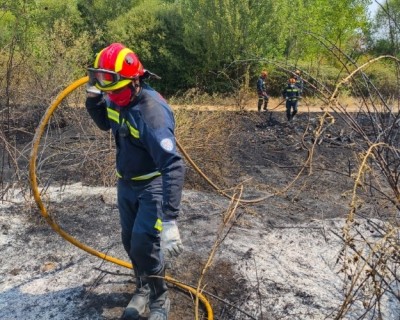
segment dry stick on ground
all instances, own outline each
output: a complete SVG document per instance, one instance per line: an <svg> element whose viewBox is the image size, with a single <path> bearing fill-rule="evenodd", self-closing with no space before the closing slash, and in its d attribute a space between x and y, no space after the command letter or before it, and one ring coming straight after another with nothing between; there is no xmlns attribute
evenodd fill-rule
<svg viewBox="0 0 400 320"><path fill-rule="evenodd" d="M214 258L217 250L224 240L230 231L234 224L237 218L236 211L240 203L240 201L243 191L243 185L238 187L239 190L233 196L228 208L223 216L223 220L217 232L217 238L214 243L207 261L201 272L200 276L198 280L197 291L195 303L195 319L198 320L199 318L199 298L198 298L202 284L203 279L208 269L211 265Z"/></svg>
<svg viewBox="0 0 400 320"><path fill-rule="evenodd" d="M100 271L100 272L96 279L93 282L90 286L85 294L82 299L82 302L85 302L86 298L87 298L94 288L96 288L105 277L108 273L102 270L101 268L102 266L106 261L105 259L102 259L100 264L99 267L94 268ZM107 255L109 251L109 249L104 253Z"/></svg>
<svg viewBox="0 0 400 320"><path fill-rule="evenodd" d="M309 175L313 174L312 173L312 162L315 149L320 137L327 128L335 122L334 117L329 114L329 112L325 111L323 115L320 119L319 127L315 130L314 135L315 138L313 144L309 150L307 147L308 153L308 155L301 168L294 179L284 188L276 193L278 194L276 195L284 193L289 190L300 177L307 167L309 170ZM326 119L330 119L330 123L326 126L324 126L325 121Z"/></svg>
<svg viewBox="0 0 400 320"><path fill-rule="evenodd" d="M262 304L262 295L260 289L260 280L259 280L257 264L255 259L254 257L254 262L256 274L257 284L257 294L259 299L260 311L260 319L263 319Z"/></svg>
<svg viewBox="0 0 400 320"><path fill-rule="evenodd" d="M305 33L310 35L319 41L327 50L333 54L346 70L351 76L356 72L360 71L367 85L369 85L373 88L375 93L379 96L380 100L388 111L390 111L382 96L379 91L362 71L362 68L367 66L370 64L375 62L380 59L387 58L392 58L398 61L395 57L391 56L382 56L371 60L364 64L363 66L359 67L357 65L350 56L346 55L341 49L336 46L336 44L324 38L322 39L317 35L310 32ZM333 99L336 105L331 107L333 111L335 111L339 117L341 117L354 131L358 133L363 137L365 141L369 141L368 135L364 132L360 126L353 117L349 115L345 108L340 105L336 98L336 94L332 94L328 101L332 102ZM346 63L346 62L350 61L357 70L351 73ZM350 76L346 81L340 83L336 86L336 90L350 79ZM362 98L364 102L365 106L369 107L364 95L362 94ZM342 112L346 117L341 116L341 114L336 112L336 110L336 108ZM341 56L345 57L347 61L341 61ZM355 83L357 89L359 87L358 83ZM368 88L369 95L372 96L370 91ZM372 112L368 111L370 117ZM359 92L363 92L359 89L358 90ZM327 41L329 45L326 44Z"/></svg>
<svg viewBox="0 0 400 320"><path fill-rule="evenodd" d="M7 159L12 162L15 171L14 172L17 178L17 181L23 184L23 178L21 175L21 171L18 162L18 158L23 156L23 154L18 150L16 146L10 145L12 144L7 141L7 138L2 131L1 133L0 131L0 141L1 141L5 151L3 154L2 162L3 168L5 165L6 159L6 155L8 155ZM0 195L0 199L3 199L3 197L6 191L11 186L4 187L3 182L7 179L0 179L2 182L2 188L0 188L4 191ZM23 195L26 201L28 201L29 194L27 195L24 191ZM4 174L3 171L4 168L1 169L2 174ZM0 177L0 178L4 178L5 177Z"/></svg>
<svg viewBox="0 0 400 320"><path fill-rule="evenodd" d="M370 147L379 143L379 140L387 142L381 137L385 134L390 134L393 129L393 125L387 129L382 126L377 128L373 133L377 134L375 143L371 141L367 133L363 129L361 125L351 116L346 111L339 103L336 97L336 91L328 101L330 108L334 111L337 109L343 111L345 116L344 120L354 132L358 133L367 145L369 147ZM397 208L399 205L399 194L397 184L398 178L396 175L396 171L391 171L389 166L390 164L381 152L382 148L392 149L395 159L399 158L397 150L386 144L373 149L371 160L379 165L381 171L387 179L397 198L393 199L393 203ZM328 112L326 112L320 119L320 125L315 134L316 140L315 138L313 146L309 151L309 157L306 163L310 165L315 145L319 140L326 128L324 125L325 119L329 118L334 119ZM384 56L372 60L362 66L352 73L351 73L347 67L346 69L351 75L339 83L335 91L352 77L353 74L369 64L373 63L382 58L389 58L397 60L393 57L388 56ZM363 279L361 274L356 275L361 279L361 285L355 288L355 293L363 289L363 287L366 283L366 278ZM370 83L377 93L385 107L390 111L384 101L380 94L365 75L364 79ZM352 205L354 209L358 206L358 199L354 196ZM372 115L369 108L367 106L368 113L372 121ZM356 185L360 184L362 179L358 182L356 178L355 186ZM287 187L290 187L298 177ZM378 304L380 299L378 294ZM365 104L366 102L363 96L364 102ZM300 173L304 170L304 166ZM367 170L367 166L363 169ZM336 57L340 60L339 56Z"/></svg>
<svg viewBox="0 0 400 320"><path fill-rule="evenodd" d="M389 156L392 156L394 160L398 160L399 156L396 147L392 147L393 142L390 135L396 131L393 129L394 123L386 126L380 126L374 121L374 117L371 112L364 99L367 108L370 121L372 125L375 143L371 141L368 135L356 121L347 113L345 113L349 122L350 127L362 137L369 148L366 154L370 156L371 160L379 166L381 172L386 179L395 195L395 199L391 200L395 207L399 208L399 202L400 194L397 183L398 177L396 166L393 170L387 161ZM353 298L355 297L359 289L363 289L367 285L366 281L369 276L362 275L362 268L352 281L348 294L337 316L338 319L345 315L354 302ZM349 216L344 231L349 233L345 237L345 246L353 249L352 244L353 239L349 234L353 224L354 215L358 202L356 196L356 191L358 186L362 181L360 173L355 182L355 186ZM358 72L370 64L380 59L386 58L393 59L398 65L400 61L396 58L391 56L382 56L371 60L358 68L352 72L337 85L330 99L329 100L339 106L337 98L339 87L343 85L353 78L354 74ZM376 290L376 298L378 311L381 315L381 307L380 302L382 293L380 288ZM389 114L393 116L391 110L384 101L379 92L374 88ZM361 282L359 287L355 289L355 278L359 278ZM364 161L361 167L363 174L367 170ZM346 268L347 259L346 256L343 260ZM359 319L363 318L368 313L364 313ZM388 150L386 154L382 154L384 149ZM364 159L369 158L365 154ZM364 78L370 80L363 74ZM379 110L374 109L376 113ZM386 142L390 143L387 146ZM395 118L397 120L398 114ZM384 266L387 267L386 263Z"/></svg>
<svg viewBox="0 0 400 320"><path fill-rule="evenodd" d="M369 158L374 156L374 151L380 146L385 145L382 143L378 143L370 146L363 158L358 171L353 187L352 198L350 206L350 211L346 220L346 224L343 228L344 250L345 257L349 255L346 253L349 247L354 251L361 257L362 255L356 251L355 246L353 242L354 238L350 233L350 231L354 223L355 219L355 214L357 207L357 192L358 188L362 185L362 181L366 170L368 166L367 162ZM363 258L365 264L358 268L357 267L358 273L353 277L352 277L350 286L348 290L345 298L335 319L340 319L346 314L354 300L355 294L356 296L358 290L355 290L356 283L364 276L363 272L368 263L369 260ZM368 277L365 277L361 282L363 285L368 278ZM346 269L347 259L344 259L344 269ZM390 233L385 234L385 238L389 237ZM376 249L371 251L374 253Z"/></svg>
<svg viewBox="0 0 400 320"><path fill-rule="evenodd" d="M345 109L341 107L336 97L337 96L338 88L351 79L354 74L371 63L383 58L395 59L398 63L399 60L390 56L384 56L372 60L357 69L352 73L346 68L350 74L350 75L339 83L328 101L331 108L335 111L335 106L340 110L344 111L346 116L344 120L349 123L350 127L362 137L369 147L374 145L369 138L360 125L348 114ZM378 148L374 148L372 152L374 159L380 167L382 172L387 179L396 196L396 200L392 201L397 208L399 205L399 192L396 182L395 184L397 178L388 166L388 163L386 162ZM315 136L316 138L312 147L309 151L309 157L305 164L311 165L312 154L319 137L323 134L323 123L325 119L331 115L326 111L324 115L320 119L320 126L315 132ZM362 289L366 282L365 278L363 279L360 273L356 276L361 279L361 283L359 287L355 288L354 296L358 290ZM304 169L304 165L299 174L292 183L288 185L288 189L299 176ZM357 202L355 197L352 205L355 210ZM346 305L348 308L352 302L351 298ZM356 181L355 186L362 181ZM392 125L388 130L392 132ZM383 102L382 96L378 93L378 94ZM369 111L370 119L372 116ZM380 299L378 295L378 304ZM377 136L378 140L381 137ZM399 153L393 152L397 155Z"/></svg>
<svg viewBox="0 0 400 320"><path fill-rule="evenodd" d="M307 124L302 136L301 140L301 144L304 150L308 150L308 148L305 141L307 134L307 133L309 130L311 124L310 123L310 117L309 115L308 118ZM308 104L307 103L308 114L310 115L310 109Z"/></svg>
<svg viewBox="0 0 400 320"><path fill-rule="evenodd" d="M312 147L310 148L307 147L304 141L309 126L309 122L302 136L302 147L308 151L308 155L296 177L283 189L277 192L278 195L284 193L292 187L302 174L307 167L309 170L309 175L313 174L312 173L312 161L315 148L318 142L319 138L328 127L334 123L334 117L329 114L326 110L321 118L320 116L320 123L318 128L314 132L314 136L315 138ZM319 89L317 87L306 81L315 92L320 94L322 100L328 102L330 98ZM330 119L328 126L324 126L325 119ZM290 71L283 67L278 64L278 67L290 73ZM324 89L328 91L322 84L321 85Z"/></svg>
<svg viewBox="0 0 400 320"><path fill-rule="evenodd" d="M10 142L8 142L6 137L1 131L0 133L0 139L3 143L5 152L3 155L7 155L8 153L9 159L10 160L11 160L17 172L19 171L18 168L17 158L16 158L15 154L20 151L14 146L12 146ZM7 161L4 161L3 165L5 165L5 162Z"/></svg>
<svg viewBox="0 0 400 320"><path fill-rule="evenodd" d="M385 280L385 276L379 270L380 264L373 265L369 258L364 257L364 255L358 250L357 250L355 244L348 247L356 254L357 258L361 259L365 263L360 267L358 267L359 272L351 277L351 285L345 297L345 300L342 305L341 308L335 318L336 319L342 319L345 314L353 302L357 294L364 286L368 280L369 276L378 276L383 283L390 289L386 290L390 292L399 299L390 287L389 283ZM345 242L345 238L344 238L332 230L331 231L332 233ZM377 249L371 247L371 252L370 256L376 255ZM363 271L367 271L368 266L369 270L366 277L363 276ZM389 235L392 236L393 234Z"/></svg>
<svg viewBox="0 0 400 320"><path fill-rule="evenodd" d="M232 196L226 193L208 178L203 172L196 164L191 158L186 151L178 141L176 141L177 146L181 152L184 156L186 160L190 163L197 173L198 173L206 180L208 184L214 188L217 192L230 199L232 200L230 201L236 200L235 196ZM248 200L244 199L240 199L240 202L249 204L250 203L255 203L263 201L270 197L270 195L269 195L267 196L266 196L255 199Z"/></svg>
<svg viewBox="0 0 400 320"><path fill-rule="evenodd" d="M258 319L257 319L245 311L234 304L225 300L226 299L221 298L218 296L206 290L202 289L202 293L215 299L219 301L228 306L237 310L241 313L245 315L249 318L255 320L260 320ZM173 281L172 285L180 284L184 285L188 287L193 287L192 285L178 280L174 279L174 283ZM177 290L182 290L181 288L176 286ZM123 274L116 274L119 275L125 275Z"/></svg>
<svg viewBox="0 0 400 320"><path fill-rule="evenodd" d="M383 236L380 244L373 246L371 244L364 236L359 230L356 230L357 234L363 241L366 245L371 253L372 257L377 259L376 266L372 268L370 274L373 276L378 275L382 283L386 285L386 291L388 291L396 298L400 301L400 295L391 289L389 284L383 276L383 273L389 272L395 281L399 282L400 279L397 276L395 272L389 267L389 263L388 261L391 257L396 251L395 244L390 241L397 236L397 232L392 229L391 231L387 231ZM386 243L389 246L385 247ZM376 270L379 268L379 272Z"/></svg>
<svg viewBox="0 0 400 320"><path fill-rule="evenodd" d="M356 211L357 203L357 196L356 198L358 187L362 185L363 178L368 166L367 162L370 158L374 156L373 151L378 147L385 144L381 143L377 143L379 144L374 144L370 146L366 153L363 157L357 174L353 188L352 194L352 198L350 206L350 211L346 220L346 224L348 228L344 228L343 232L346 236L347 231L350 229L350 225L348 225L354 223L354 215Z"/></svg>
<svg viewBox="0 0 400 320"><path fill-rule="evenodd" d="M333 116L329 112L325 110L327 107L323 107L324 113L320 118L319 126L314 131L314 138L313 145L309 149L304 142L307 130L308 130L308 125L306 128L302 136L302 144L303 148L307 150L308 155L296 177L284 188L276 193L278 194L276 195L284 193L292 187L302 174L307 167L309 170L309 175L313 174L312 173L312 162L314 151L321 136L326 131L328 127L334 124L335 120ZM320 99L325 102L329 102L329 96L315 86L308 82L307 82L310 86L316 93L320 95ZM280 66L278 67L289 72L285 67ZM319 85L329 92L329 90L321 84ZM327 118L329 121L328 125L324 125Z"/></svg>

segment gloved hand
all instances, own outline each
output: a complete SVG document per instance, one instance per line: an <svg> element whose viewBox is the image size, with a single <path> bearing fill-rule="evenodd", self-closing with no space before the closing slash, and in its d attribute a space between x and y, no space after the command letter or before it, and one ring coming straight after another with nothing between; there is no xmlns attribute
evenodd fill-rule
<svg viewBox="0 0 400 320"><path fill-rule="evenodd" d="M177 256L183 251L183 245L180 238L179 230L177 224L175 220L169 221L162 221L163 228L161 234L161 247L165 255L170 257Z"/></svg>
<svg viewBox="0 0 400 320"><path fill-rule="evenodd" d="M88 96L94 97L94 96L102 94L101 93L101 92L98 88L93 85L87 84L86 87L86 91L88 94Z"/></svg>

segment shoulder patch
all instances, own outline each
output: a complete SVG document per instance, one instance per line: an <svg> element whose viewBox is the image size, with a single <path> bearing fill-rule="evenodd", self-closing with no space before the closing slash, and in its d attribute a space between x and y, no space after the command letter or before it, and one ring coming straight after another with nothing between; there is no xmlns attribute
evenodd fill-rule
<svg viewBox="0 0 400 320"><path fill-rule="evenodd" d="M166 138L162 140L161 140L160 144L163 149L167 151L172 151L174 146L174 145L171 139L170 138Z"/></svg>

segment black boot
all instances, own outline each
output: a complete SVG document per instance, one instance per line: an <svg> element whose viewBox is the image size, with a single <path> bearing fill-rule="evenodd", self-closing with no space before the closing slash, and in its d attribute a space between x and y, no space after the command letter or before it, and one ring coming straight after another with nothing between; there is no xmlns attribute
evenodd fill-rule
<svg viewBox="0 0 400 320"><path fill-rule="evenodd" d="M290 111L287 111L286 114L288 122L289 121L291 121L291 115Z"/></svg>
<svg viewBox="0 0 400 320"><path fill-rule="evenodd" d="M150 286L146 278L142 277L136 276L136 289L132 298L125 310L122 319L130 320L134 320L139 319L139 317L144 315L147 306L149 302L150 296ZM135 274L138 275L137 270L135 270Z"/></svg>
<svg viewBox="0 0 400 320"><path fill-rule="evenodd" d="M167 320L170 308L170 300L168 297L168 289L164 278L165 274L164 269L162 271L155 275L148 278L151 293L150 294L150 306L149 304L150 312L148 320Z"/></svg>

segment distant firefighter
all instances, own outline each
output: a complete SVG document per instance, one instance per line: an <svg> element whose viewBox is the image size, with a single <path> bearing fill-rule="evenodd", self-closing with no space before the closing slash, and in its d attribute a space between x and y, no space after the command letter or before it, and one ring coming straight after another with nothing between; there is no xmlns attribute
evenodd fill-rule
<svg viewBox="0 0 400 320"><path fill-rule="evenodd" d="M296 79L292 76L289 80L287 85L282 92L282 94L286 101L286 111L287 121L291 121L298 111L298 101L300 97L300 91L298 87L296 85Z"/></svg>
<svg viewBox="0 0 400 320"><path fill-rule="evenodd" d="M269 101L269 97L266 91L266 79L268 74L266 70L262 71L257 81L258 104L257 108L259 112L261 111L261 107L263 106L263 110L267 110L268 103Z"/></svg>
<svg viewBox="0 0 400 320"><path fill-rule="evenodd" d="M294 77L296 81L295 84L298 87L300 96L303 94L304 86L304 82L301 76L301 71L297 69L295 72L295 76Z"/></svg>

